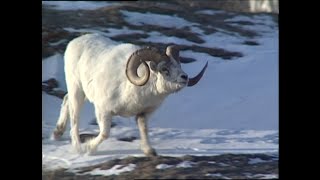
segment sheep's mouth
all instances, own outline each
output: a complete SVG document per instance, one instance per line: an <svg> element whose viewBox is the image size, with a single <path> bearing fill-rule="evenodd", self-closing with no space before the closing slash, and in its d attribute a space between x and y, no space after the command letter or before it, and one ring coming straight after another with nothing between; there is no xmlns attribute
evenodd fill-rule
<svg viewBox="0 0 320 180"><path fill-rule="evenodd" d="M188 82L189 81L183 81L181 82L176 82L176 90L178 91L187 86Z"/></svg>
<svg viewBox="0 0 320 180"><path fill-rule="evenodd" d="M179 81L175 82L180 85L183 85L184 86L188 84L188 81L180 81L178 82Z"/></svg>

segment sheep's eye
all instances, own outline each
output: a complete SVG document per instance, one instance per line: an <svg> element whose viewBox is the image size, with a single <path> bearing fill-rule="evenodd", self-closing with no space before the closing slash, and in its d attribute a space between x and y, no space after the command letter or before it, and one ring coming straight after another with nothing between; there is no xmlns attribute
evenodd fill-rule
<svg viewBox="0 0 320 180"><path fill-rule="evenodd" d="M167 74L165 75L169 75L169 69L166 67L162 67L161 70L161 72Z"/></svg>
<svg viewBox="0 0 320 180"><path fill-rule="evenodd" d="M168 71L168 68L164 67L160 70L162 71L165 72L163 71Z"/></svg>

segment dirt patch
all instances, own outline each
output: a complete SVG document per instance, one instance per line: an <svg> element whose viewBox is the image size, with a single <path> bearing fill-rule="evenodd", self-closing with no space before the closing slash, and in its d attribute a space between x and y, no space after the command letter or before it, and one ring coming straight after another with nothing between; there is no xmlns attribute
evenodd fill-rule
<svg viewBox="0 0 320 180"><path fill-rule="evenodd" d="M42 175L43 179L58 179L62 178L69 179L173 179L219 179L223 178L242 179L253 179L264 174L271 174L278 177L278 159L277 157L264 154L222 154L224 155L212 156L191 156L189 155L181 157L170 157L166 156L148 157L130 157L123 159L117 159L93 166L77 169L78 173L71 174L66 172L66 170L60 170L53 172L44 171ZM118 175L104 176L90 175L85 173L97 168L102 170L106 170L110 169L116 165L122 165L122 167L126 166L129 164L135 164L136 166L134 170L129 172L125 172ZM169 165L164 169L159 168L160 163L161 164ZM183 169L180 165L182 163L189 163L189 166L185 165ZM261 161L252 163L253 159L258 159Z"/></svg>
<svg viewBox="0 0 320 180"><path fill-rule="evenodd" d="M243 44L253 46L259 45L259 43L254 41L244 41Z"/></svg>
<svg viewBox="0 0 320 180"><path fill-rule="evenodd" d="M204 47L196 45L180 45L172 43L168 44L160 43L149 42L139 41L128 41L129 43L133 43L142 46L152 46L157 48L164 52L167 46L170 45L175 45L179 46L181 50L190 50L195 52L206 53L210 55L215 57L219 57L226 60L230 60L236 57L242 57L243 55L243 54L239 52L224 50L226 49L211 47L213 48ZM188 59L191 60L191 59L192 58Z"/></svg>
<svg viewBox="0 0 320 180"><path fill-rule="evenodd" d="M42 91L46 92L46 93L60 98L63 99L64 97L64 96L68 93L60 89L56 89L59 87L58 81L56 79L52 78L48 80L42 82Z"/></svg>
<svg viewBox="0 0 320 180"><path fill-rule="evenodd" d="M125 137L119 138L116 140L128 142L132 142L137 139L139 139L137 137L133 136L128 136L130 137Z"/></svg>
<svg viewBox="0 0 320 180"><path fill-rule="evenodd" d="M148 36L150 35L138 33L133 33L131 34L123 34L114 36L110 39L117 41L122 41L124 40L129 41L133 41L138 39L150 37Z"/></svg>

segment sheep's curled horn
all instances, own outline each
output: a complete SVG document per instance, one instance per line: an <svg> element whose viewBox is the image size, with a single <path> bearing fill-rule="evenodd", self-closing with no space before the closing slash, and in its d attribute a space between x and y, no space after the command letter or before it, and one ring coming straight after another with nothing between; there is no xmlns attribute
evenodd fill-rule
<svg viewBox="0 0 320 180"><path fill-rule="evenodd" d="M149 79L150 75L150 70L148 65L145 61L151 61L151 60L157 63L157 64L161 61L165 60L166 61L170 61L169 57L173 58L175 60L179 63L180 63L179 49L176 45L171 45L167 47L166 51L166 55L161 55L156 48L147 47L145 48L140 49L134 52L129 58L127 62L126 69L126 75L128 79L131 83L136 85L138 86L142 86L146 84ZM208 61L206 64L200 72L199 74L194 77L189 79L188 84L188 86L193 86L199 82L203 75L208 65ZM142 63L146 70L144 75L141 77L138 76L137 70L138 68Z"/></svg>
<svg viewBox="0 0 320 180"><path fill-rule="evenodd" d="M150 70L148 65L145 61L151 61L151 60L157 63L159 63L164 58L160 54L156 48L146 47L141 49L140 49L131 54L127 62L126 69L126 75L128 79L131 83L136 85L138 86L142 86L146 84L149 79L150 75ZM137 72L138 68L142 63L145 69L145 74L141 77L139 77Z"/></svg>

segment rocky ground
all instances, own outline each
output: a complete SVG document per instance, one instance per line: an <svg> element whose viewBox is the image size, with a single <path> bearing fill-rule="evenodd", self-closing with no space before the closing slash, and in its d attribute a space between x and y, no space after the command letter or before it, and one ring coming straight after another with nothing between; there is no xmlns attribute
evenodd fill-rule
<svg viewBox="0 0 320 180"><path fill-rule="evenodd" d="M213 15L194 13L197 11L209 8L210 4L208 1L183 3L179 0L175 1L168 1L164 3L159 1L153 2L140 1L138 2L124 2L119 5L106 7L95 10L80 10L68 11L55 10L42 5L42 59L46 58L55 54L64 52L67 44L70 40L86 32L67 31L65 28L82 29L88 28L98 30L104 32L108 32L108 28L121 28L126 27L131 30L136 30L140 32L114 35L110 38L116 41L127 42L142 45L150 45L163 49L169 44L142 41L142 39L149 37L146 33L155 31L168 36L173 36L185 39L198 45L179 45L184 50L192 50L195 52L204 52L212 56L220 57L224 60L232 60L233 58L244 56L241 52L228 51L220 47L210 47L200 45L205 42L199 35L187 28L167 28L162 26L150 25L145 25L141 26L131 24L124 20L121 10L131 11L144 13L148 12L181 17L188 21L202 24L198 26L205 34L209 34L222 31L235 33L244 37L253 38L260 35L257 32L228 24L224 20L228 19L240 14L250 16L252 14L231 12L212 14ZM43 170L42 175L42 179L135 179L143 178L160 179L226 179L230 178L241 179L272 178L278 178L278 158L273 156L262 154L224 154L216 156L194 156L172 157L161 156L152 158L144 157L130 157L123 159L117 159L93 166L77 169L77 172L71 172L65 169L50 171ZM130 164L135 164L134 170L116 175L106 176L89 174L89 172L95 169L107 170L112 168L117 165L121 168ZM60 84L54 79L50 79L42 83L42 91L60 98L63 98L66 93L58 88ZM260 44L252 40L245 40L243 44L255 46ZM190 167L181 168L176 165L184 161L190 163ZM242 25L247 25L253 22L245 21L232 22ZM165 164L170 168L162 169L155 168L160 164ZM278 15L271 15L276 23L278 20ZM193 58L189 58L189 61L184 63L192 62ZM130 136L123 141L130 141Z"/></svg>
<svg viewBox="0 0 320 180"><path fill-rule="evenodd" d="M60 179L66 180L73 179L88 179L92 180L105 179L182 179L256 179L261 178L274 179L278 177L278 157L262 154L222 154L224 155L212 156L194 156L172 157L160 156L151 158L147 157L130 157L123 159L117 159L96 165L75 170L77 172L69 172L65 169L58 170L53 172L44 171L42 175L43 179ZM97 169L106 171L109 169L114 169L116 165L120 169L132 164L136 165L133 171L128 172L124 172L118 175L103 176L101 175L93 175L87 172Z"/></svg>

